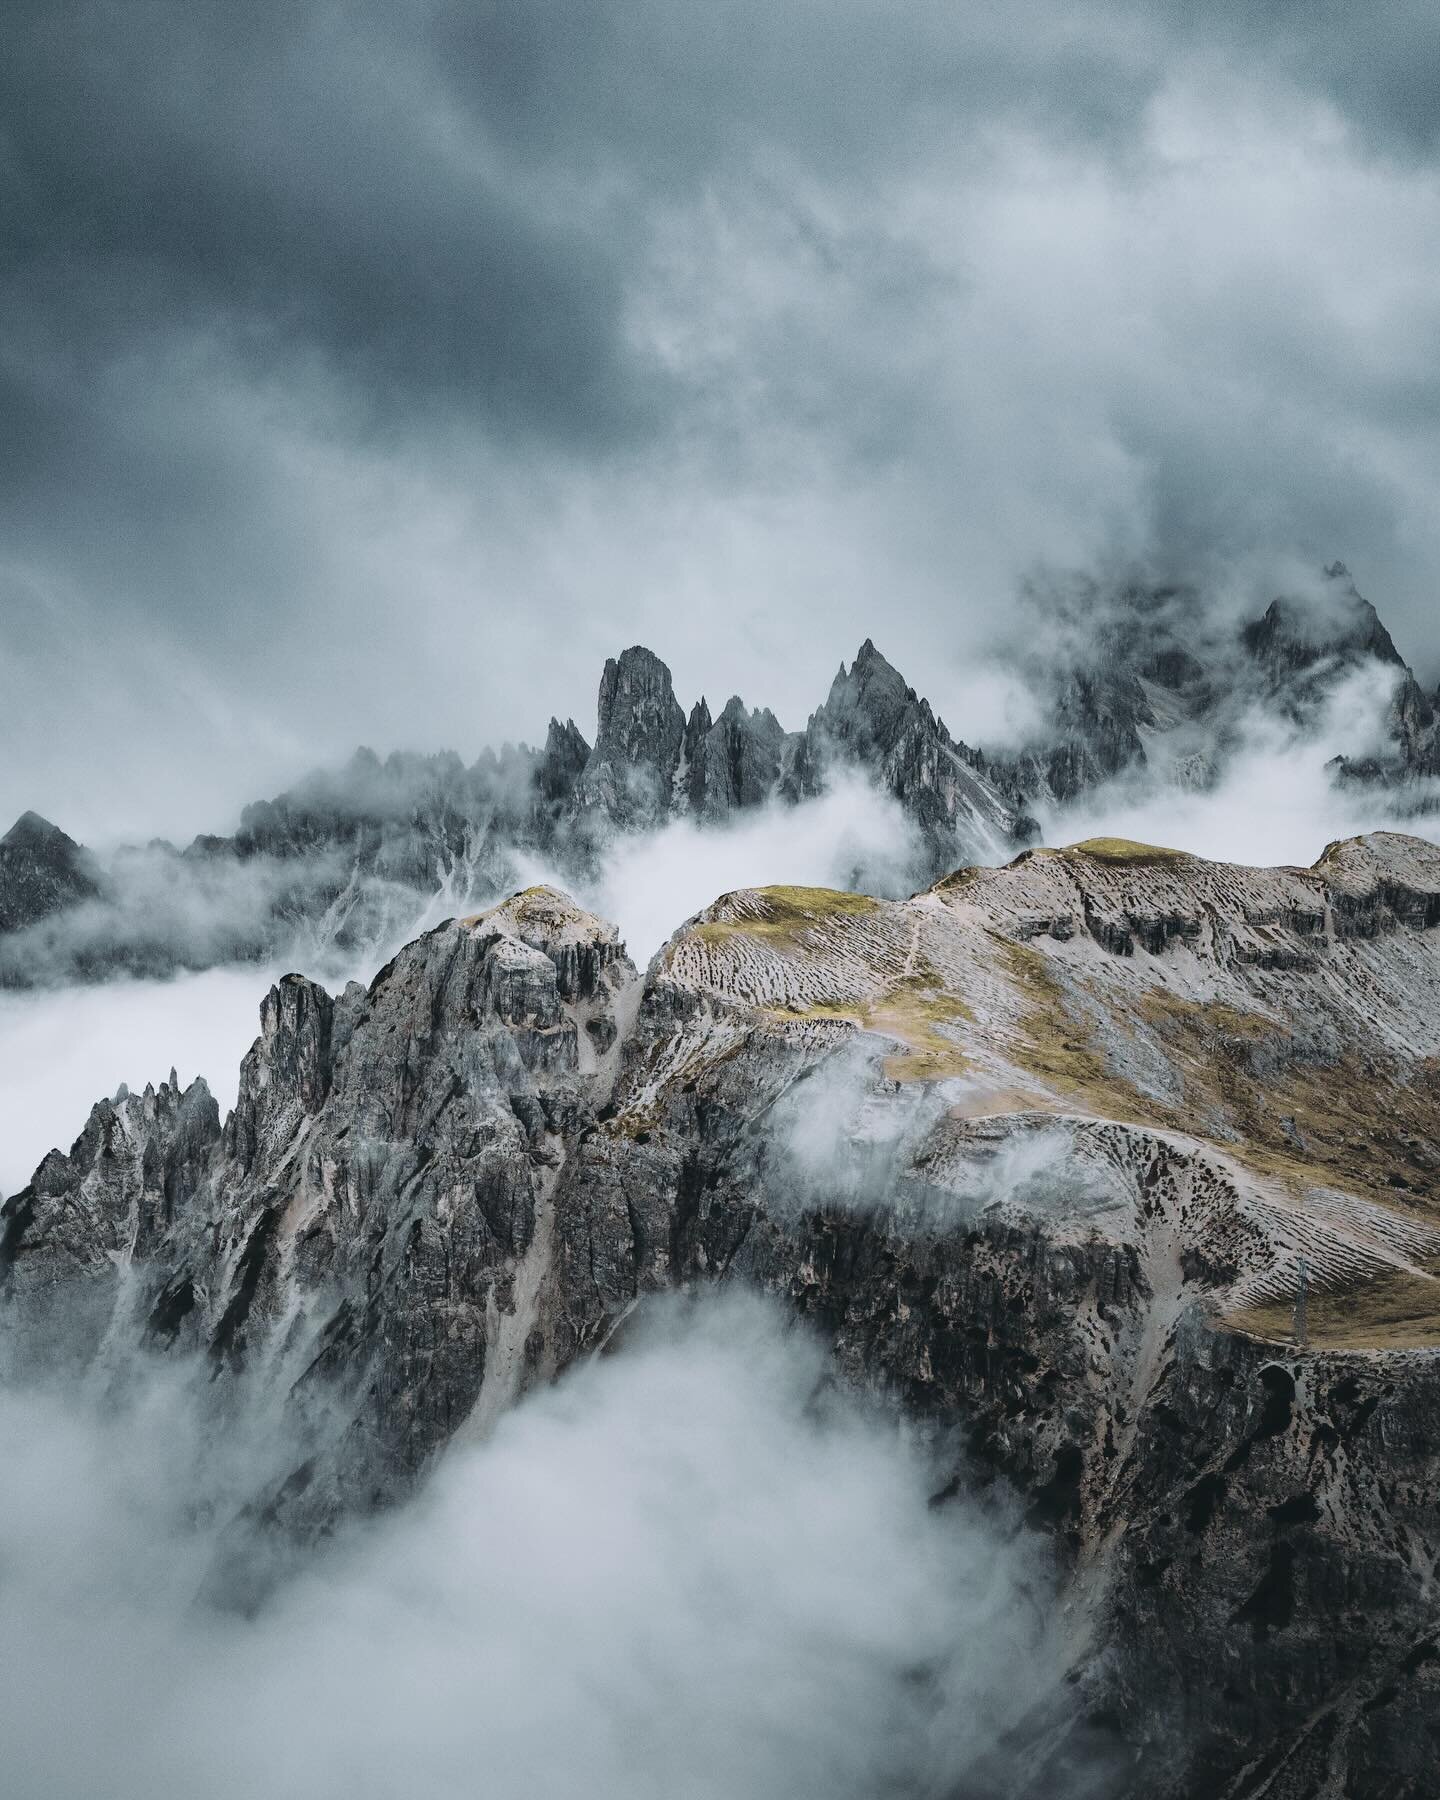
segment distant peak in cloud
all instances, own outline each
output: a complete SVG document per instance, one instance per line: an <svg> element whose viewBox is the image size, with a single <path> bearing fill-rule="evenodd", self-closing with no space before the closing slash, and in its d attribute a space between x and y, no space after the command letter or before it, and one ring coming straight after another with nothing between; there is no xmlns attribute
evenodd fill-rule
<svg viewBox="0 0 1440 1800"><path fill-rule="evenodd" d="M22 847L37 848L55 845L73 845L73 841L57 826L34 811L26 811L19 817L0 841L0 847L18 848Z"/></svg>
<svg viewBox="0 0 1440 1800"><path fill-rule="evenodd" d="M1325 569L1325 580L1308 591L1275 597L1259 620L1245 627L1244 640L1251 653L1277 671L1307 668L1324 658L1356 659L1366 657L1403 669L1405 663L1373 605L1360 594L1344 565L1337 562Z"/></svg>
<svg viewBox="0 0 1440 1800"><path fill-rule="evenodd" d="M33 811L24 812L0 841L0 933L18 931L99 893L98 872L91 855L57 826Z"/></svg>

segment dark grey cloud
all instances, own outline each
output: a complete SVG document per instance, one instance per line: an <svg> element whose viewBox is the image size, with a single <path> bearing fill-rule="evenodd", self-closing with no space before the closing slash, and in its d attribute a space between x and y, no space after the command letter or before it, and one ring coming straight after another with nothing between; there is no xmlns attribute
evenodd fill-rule
<svg viewBox="0 0 1440 1800"><path fill-rule="evenodd" d="M505 168L487 167L482 143L456 137L436 108L438 70L407 46L404 14L308 6L235 9L150 4L33 9L10 34L1 100L14 128L7 157L6 290L50 361L83 378L127 348L180 332L213 337L260 372L291 373L291 359L311 354L382 427L398 407L483 405L501 424L579 437L616 432L643 401L632 372L619 367L620 266L600 218L555 215Z"/></svg>
<svg viewBox="0 0 1440 1800"><path fill-rule="evenodd" d="M1422 0L1389 0L1360 14L1340 0L1258 0L1208 0L1207 5L1174 7L1177 25L1199 43L1218 40L1245 53L1260 55L1296 83L1322 93L1376 145L1428 158L1440 143L1440 111L1435 104L1440 78L1440 15Z"/></svg>
<svg viewBox="0 0 1440 1800"><path fill-rule="evenodd" d="M1125 137L1156 77L1104 9L1034 0L1005 20L922 0L900 14L876 0L849 0L839 8L811 0L776 9L751 0L722 0L699 17L656 0L620 7L561 0L548 7L448 5L433 15L449 78L504 141L541 161L571 162L577 155L632 166L638 151L646 153L648 181L686 190L727 162L745 163L778 147L863 181L904 159L940 128L979 115L1044 110L1049 131L1074 138Z"/></svg>
<svg viewBox="0 0 1440 1800"><path fill-rule="evenodd" d="M87 833L224 826L242 801L359 740L460 748L541 731L552 709L588 720L599 661L626 641L651 640L688 692L742 690L795 724L866 633L930 680L955 729L980 736L961 709L966 660L1000 632L1030 566L1126 564L1263 597L1275 567L1345 558L1426 673L1440 445L1433 355L1440 232L1426 95L1440 30L1405 3L1374 8L1359 28L1336 7L1156 8L1115 0L991 9L727 0L698 14L663 0L381 4L19 4L9 9L0 86L0 698L8 739L0 809L40 805Z"/></svg>
<svg viewBox="0 0 1440 1800"><path fill-rule="evenodd" d="M978 28L927 4L902 21L866 0L841 8L720 5L699 22L669 6L422 4L408 8L262 5L244 10L143 0L138 6L22 6L9 32L0 103L11 124L0 170L8 224L1 261L17 454L31 476L69 477L95 428L73 414L119 358L172 355L177 339L242 364L249 378L325 382L346 431L431 430L434 410L480 421L507 439L536 435L585 452L661 428L695 394L627 340L626 306L659 206L694 204L708 184L745 174L785 206L783 160L865 189L968 119L1045 104L1047 131L1109 136L1132 120L1155 79L1042 5L1027 29ZM889 298L903 303L924 259L913 255L888 272ZM848 231L832 232L819 254L841 254ZM816 225L794 206L796 231Z"/></svg>

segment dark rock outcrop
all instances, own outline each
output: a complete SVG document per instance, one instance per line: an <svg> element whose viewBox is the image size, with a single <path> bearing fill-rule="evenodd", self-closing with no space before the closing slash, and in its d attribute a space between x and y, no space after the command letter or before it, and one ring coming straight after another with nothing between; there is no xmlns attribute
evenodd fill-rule
<svg viewBox="0 0 1440 1800"><path fill-rule="evenodd" d="M1146 759L1141 729L1157 724L1139 676L1121 666L1101 675L1087 671L1076 672L1063 684L1055 703L1056 740L1047 750L1031 752L1021 760L1018 778L1035 791L1046 792L1062 805L1120 774L1144 766Z"/></svg>
<svg viewBox="0 0 1440 1800"><path fill-rule="evenodd" d="M796 793L817 793L835 767L849 765L869 772L921 827L934 865L950 867L963 860L987 860L1039 836L1020 799L1010 799L990 780L984 756L952 738L941 720L867 638L851 667L840 666L825 703L811 718L794 761L791 784Z"/></svg>
<svg viewBox="0 0 1440 1800"><path fill-rule="evenodd" d="M483 1390L494 1414L534 1375L532 1332L539 1272L548 1260L555 1183L571 1148L610 1090L622 1005L636 978L613 931L547 889L534 889L486 915L440 927L404 950L365 990L353 983L338 999L298 975L282 980L262 1005L260 1035L243 1062L238 1100L222 1131L204 1083L101 1102L68 1156L54 1153L3 1210L3 1339L14 1356L64 1339L72 1355L130 1341L203 1354L232 1385L250 1375L288 1395L299 1443L313 1459L296 1520L332 1518L337 1506L402 1492L434 1451L472 1418Z"/></svg>
<svg viewBox="0 0 1440 1800"><path fill-rule="evenodd" d="M590 747L572 719L562 726L557 719L551 718L546 741L535 775L535 786L542 800L553 807L569 803L590 756Z"/></svg>
<svg viewBox="0 0 1440 1800"><path fill-rule="evenodd" d="M93 857L64 832L34 812L25 812L0 840L0 932L17 932L100 893L100 883Z"/></svg>
<svg viewBox="0 0 1440 1800"><path fill-rule="evenodd" d="M676 797L676 781L685 741L686 719L674 695L670 669L649 650L635 645L616 659L607 659L600 683L596 742L576 790L580 806L601 811L607 818L623 825L655 824L673 809Z"/></svg>
<svg viewBox="0 0 1440 1800"><path fill-rule="evenodd" d="M712 723L705 699L698 702L687 723L685 745L685 789L691 813L701 820L720 820L740 809L756 807L776 797L787 750L787 735L769 709L748 711L739 697L734 695Z"/></svg>
<svg viewBox="0 0 1440 1800"><path fill-rule="evenodd" d="M1321 590L1303 603L1289 597L1276 597L1259 620L1245 627L1241 638L1249 655L1263 668L1273 689L1297 700L1313 697L1313 677L1316 671L1331 673L1372 660L1401 671L1406 666L1372 604L1359 593L1345 565L1337 562L1325 569Z"/></svg>
<svg viewBox="0 0 1440 1800"><path fill-rule="evenodd" d="M1202 595L1185 588L1134 584L1111 591L1096 582L1077 582L1042 603L1032 644L1020 656L1041 699L1046 727L1019 755L991 768L996 780L1047 804L1063 806L1118 779L1187 788L1207 786L1219 776L1257 710L1299 732L1316 732L1322 750L1327 705L1343 682L1371 669L1374 691L1358 702L1372 709L1376 742L1395 746L1386 754L1335 765L1338 779L1400 789L1432 771L1436 753L1433 704L1405 664L1373 606L1361 595L1343 564L1335 563L1302 593L1280 594L1236 636L1210 616ZM1048 626L1068 648L1053 649Z"/></svg>

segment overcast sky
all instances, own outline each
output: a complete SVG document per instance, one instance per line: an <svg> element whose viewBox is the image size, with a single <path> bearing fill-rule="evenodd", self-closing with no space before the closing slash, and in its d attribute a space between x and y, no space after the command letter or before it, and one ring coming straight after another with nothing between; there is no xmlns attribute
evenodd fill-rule
<svg viewBox="0 0 1440 1800"><path fill-rule="evenodd" d="M683 699L740 690L796 726L868 633L973 741L998 729L972 660L1010 624L1018 584L1034 567L1147 567L1262 600L1276 569L1343 557L1421 672L1440 675L1440 633L1427 633L1440 554L1440 11L1420 0L1236 4L1023 0L1006 7L894 0L412 0L411 4L9 2L0 74L0 812L34 805L84 836L229 826L240 802L357 743L459 748L541 733L552 710L589 730L603 656L641 639L670 661Z"/></svg>

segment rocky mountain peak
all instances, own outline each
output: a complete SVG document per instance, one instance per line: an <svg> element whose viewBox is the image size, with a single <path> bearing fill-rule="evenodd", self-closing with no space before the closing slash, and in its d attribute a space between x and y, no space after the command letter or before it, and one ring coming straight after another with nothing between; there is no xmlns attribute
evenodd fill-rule
<svg viewBox="0 0 1440 1800"><path fill-rule="evenodd" d="M542 799L553 804L568 800L590 757L591 747L571 718L562 725L553 715L549 723L545 745L536 769L536 787Z"/></svg>
<svg viewBox="0 0 1440 1800"><path fill-rule="evenodd" d="M649 649L636 645L624 651L619 658L607 659L599 687L596 754L624 758L637 762L651 761L660 766L675 757L683 734L685 718L675 696L669 667Z"/></svg>
<svg viewBox="0 0 1440 1800"><path fill-rule="evenodd" d="M519 892L497 906L462 921L464 928L475 934L500 933L544 956L555 968L559 994L568 1002L588 998L599 990L606 971L625 962L625 953L616 926L585 910L561 890L541 884Z"/></svg>
<svg viewBox="0 0 1440 1800"><path fill-rule="evenodd" d="M98 872L89 853L60 828L33 811L24 812L0 841L0 932L22 929L100 891Z"/></svg>
<svg viewBox="0 0 1440 1800"><path fill-rule="evenodd" d="M26 849L36 853L46 853L56 850L75 850L79 847L57 826L34 811L26 810L0 840L0 849Z"/></svg>
<svg viewBox="0 0 1440 1800"><path fill-rule="evenodd" d="M843 663L832 684L825 706L821 709L827 729L858 747L867 741L888 749L905 727L910 715L922 707L929 713L928 703L920 700L895 667L878 651L871 638L866 638L848 671Z"/></svg>
<svg viewBox="0 0 1440 1800"><path fill-rule="evenodd" d="M620 822L633 823L661 817L669 808L685 742L686 719L675 697L670 668L649 649L637 645L606 661L599 688L597 738L578 788L582 803L603 809Z"/></svg>
<svg viewBox="0 0 1440 1800"><path fill-rule="evenodd" d="M983 757L952 738L930 707L867 637L848 671L842 663L824 705L813 714L792 765L791 782L799 792L819 792L836 766L855 766L894 796L920 828L935 860L949 864L993 855L1027 841L1035 826L1025 815L1018 793L1003 792L992 778Z"/></svg>
<svg viewBox="0 0 1440 1800"><path fill-rule="evenodd" d="M732 696L713 722L703 699L692 718L686 736L686 790L691 810L704 819L721 819L737 809L758 806L777 792L786 750L787 735L769 709L749 711L739 696Z"/></svg>
<svg viewBox="0 0 1440 1800"><path fill-rule="evenodd" d="M1242 637L1247 649L1278 680L1326 663L1352 666L1368 657L1399 669L1406 665L1372 604L1359 593L1344 563L1336 562L1325 569L1321 586L1304 596L1282 595L1273 599L1260 619L1245 628Z"/></svg>

